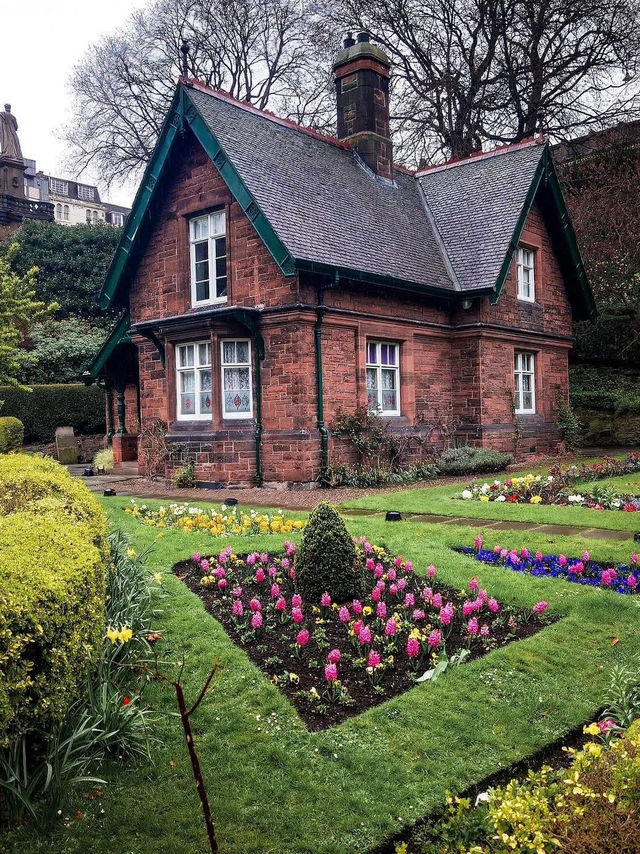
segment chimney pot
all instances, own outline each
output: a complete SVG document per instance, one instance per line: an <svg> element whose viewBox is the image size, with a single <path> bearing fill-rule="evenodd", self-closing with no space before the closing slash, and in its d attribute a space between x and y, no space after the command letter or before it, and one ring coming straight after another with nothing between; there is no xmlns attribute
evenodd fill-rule
<svg viewBox="0 0 640 854"><path fill-rule="evenodd" d="M352 33L347 33L347 35L343 42L343 47L346 49L355 45L356 42L353 38Z"/></svg>
<svg viewBox="0 0 640 854"><path fill-rule="evenodd" d="M357 43L368 43L370 40L370 36L369 32L365 31L362 31L358 33L357 38Z"/></svg>

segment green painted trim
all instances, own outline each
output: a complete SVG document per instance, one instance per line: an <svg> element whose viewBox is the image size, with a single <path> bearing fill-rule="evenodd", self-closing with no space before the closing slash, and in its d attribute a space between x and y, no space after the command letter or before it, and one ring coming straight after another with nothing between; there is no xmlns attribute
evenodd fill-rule
<svg viewBox="0 0 640 854"><path fill-rule="evenodd" d="M92 382L98 379L104 366L117 347L121 343L127 343L130 339L128 334L129 330L130 320L129 313L125 311L120 317L116 325L105 341L100 350L88 369L83 375Z"/></svg>
<svg viewBox="0 0 640 854"><path fill-rule="evenodd" d="M295 275L296 270L294 260L286 247L280 239L243 181L221 145L188 95L188 90L184 90L188 104L183 112L185 120L220 173L227 186L260 237L285 277Z"/></svg>
<svg viewBox="0 0 640 854"><path fill-rule="evenodd" d="M139 228L147 215L155 188L166 164L173 143L183 121L182 108L181 87L178 86L153 153L145 171L134 200L133 205L98 298L100 306L105 309L112 305L130 260L131 254L138 238Z"/></svg>
<svg viewBox="0 0 640 854"><path fill-rule="evenodd" d="M492 306L498 302L511 266L513 255L518 245L534 200L541 184L549 190L554 212L558 219L557 230L568 251L571 262L570 270L573 274L583 301L584 316L589 317L595 313L595 303L578 246L576 237L566 205L559 180L551 157L548 144L546 144L524 202L513 233L490 300Z"/></svg>

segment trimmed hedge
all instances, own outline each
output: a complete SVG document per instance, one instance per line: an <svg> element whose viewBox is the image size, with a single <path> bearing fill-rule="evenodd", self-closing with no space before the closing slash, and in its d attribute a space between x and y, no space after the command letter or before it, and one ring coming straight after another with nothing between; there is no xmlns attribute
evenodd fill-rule
<svg viewBox="0 0 640 854"><path fill-rule="evenodd" d="M77 433L89 434L106 432L104 391L97 386L86 386L82 384L60 384L56 385L34 385L31 392L8 386L0 386L0 400L4 401L1 412L3 416L12 416L18 418L24 424L25 442L50 442L54 440L56 428L62 426L72 426Z"/></svg>
<svg viewBox="0 0 640 854"><path fill-rule="evenodd" d="M21 450L24 438L24 427L22 423L19 419L12 417L0 417L0 454L5 454Z"/></svg>
<svg viewBox="0 0 640 854"><path fill-rule="evenodd" d="M501 452L488 448L479 448L471 446L454 447L443 452L436 464L442 474L458 475L486 473L500 471L504 469L513 462L513 454Z"/></svg>
<svg viewBox="0 0 640 854"><path fill-rule="evenodd" d="M38 729L47 729L61 720L84 680L87 656L91 648L100 643L104 628L105 570L108 554L106 516L85 485L71 478L65 469L50 459L14 454L0 459L0 744L6 744L13 736Z"/></svg>

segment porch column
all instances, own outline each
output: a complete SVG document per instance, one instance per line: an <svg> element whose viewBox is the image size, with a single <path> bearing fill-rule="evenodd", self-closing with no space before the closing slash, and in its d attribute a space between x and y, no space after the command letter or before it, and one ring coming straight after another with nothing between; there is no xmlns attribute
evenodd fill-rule
<svg viewBox="0 0 640 854"><path fill-rule="evenodd" d="M116 390L117 394L118 427L116 433L121 435L127 433L125 422L125 388L119 385Z"/></svg>

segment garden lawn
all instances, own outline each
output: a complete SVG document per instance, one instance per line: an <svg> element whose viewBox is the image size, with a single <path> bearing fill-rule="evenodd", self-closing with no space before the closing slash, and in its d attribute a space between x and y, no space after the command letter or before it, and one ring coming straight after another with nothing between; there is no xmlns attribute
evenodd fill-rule
<svg viewBox="0 0 640 854"><path fill-rule="evenodd" d="M460 483L447 485L405 490L390 494L374 494L347 502L340 506L346 514L351 509L365 509L380 512L388 510L396 510L406 513L432 514L481 520L510 521L552 524L634 532L640 530L640 513L627 513L623 511L595 510L579 507L564 507L543 504L482 502L478 500L463 500L459 497L467 484ZM575 492L586 491L595 484L612 486L621 492L640 495L640 472L612 478L576 484ZM505 472L471 478L467 482L491 483L496 479L503 481L509 477Z"/></svg>
<svg viewBox="0 0 640 854"><path fill-rule="evenodd" d="M204 611L201 601L170 573L171 566L197 549L207 554L224 541L168 529L158 541L156 528L146 527L122 512L128 499L104 499L113 525L127 529L138 552L152 544L151 569L164 573L165 596L157 623L165 636L157 651L164 659L183 657L187 699L195 697L217 657L223 666L213 691L191 720L223 854L353 854L363 852L442 804L446 788L458 791L542 747L593 716L600 707L611 664L640 655L640 613L636 599L556 581L532 578L478 563L450 550L452 546L471 545L475 534L483 533L487 547L494 544L579 555L585 546L580 539L405 522L393 524L365 517L347 519L349 529L413 561L418 573L434 562L443 582L463 587L474 573L499 599L527 607L544 598L550 602L549 613L565 617L535 635L452 671L435 683L425 683L334 728L309 734L292 706L228 638L218 623ZM27 827L2 838L6 853L38 852L110 854L204 854L207 850L201 816L181 729L174 716L175 700L165 684L151 683L145 698L158 712L154 732L161 742L152 746L153 764L111 769L101 800L76 799L68 812L68 824L49 840L37 841ZM628 543L589 541L593 559L616 562L629 559ZM273 550L280 544L278 536L226 539L238 552Z"/></svg>

